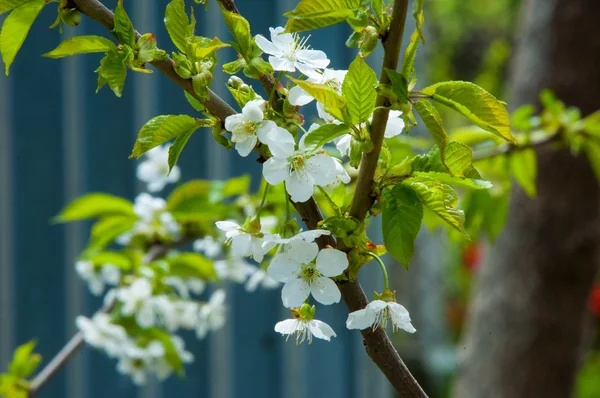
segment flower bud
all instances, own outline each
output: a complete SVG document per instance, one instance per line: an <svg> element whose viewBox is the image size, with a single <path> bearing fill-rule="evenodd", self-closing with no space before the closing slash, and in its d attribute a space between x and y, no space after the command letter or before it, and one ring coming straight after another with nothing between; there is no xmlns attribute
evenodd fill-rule
<svg viewBox="0 0 600 398"><path fill-rule="evenodd" d="M157 51L156 46L156 38L152 33L148 33L143 35L138 39L137 43L139 50L138 49L137 59L141 62L150 62L154 60Z"/></svg>
<svg viewBox="0 0 600 398"><path fill-rule="evenodd" d="M185 55L177 53L173 53L173 58L175 65L175 70L178 75L184 79L188 79L192 77L192 70L193 66L191 62L187 58Z"/></svg>
<svg viewBox="0 0 600 398"><path fill-rule="evenodd" d="M377 45L379 37L379 33L376 28L372 26L368 26L363 30L362 35L358 42L359 48L359 56L364 58L371 54L375 49Z"/></svg>
<svg viewBox="0 0 600 398"><path fill-rule="evenodd" d="M81 23L81 16L80 11L75 8L63 8L59 7L59 12L60 18L63 22L69 26L74 27Z"/></svg>

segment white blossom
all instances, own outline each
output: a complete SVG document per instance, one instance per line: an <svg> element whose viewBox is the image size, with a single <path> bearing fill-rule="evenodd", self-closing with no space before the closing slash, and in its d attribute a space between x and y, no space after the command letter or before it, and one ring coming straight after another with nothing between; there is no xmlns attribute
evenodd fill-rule
<svg viewBox="0 0 600 398"><path fill-rule="evenodd" d="M370 327L374 329L385 326L388 320L391 320L393 329L402 329L413 334L416 330L411 323L409 312L401 305L392 301L388 302L381 300L374 300L363 309L350 313L346 323L348 329L366 329Z"/></svg>
<svg viewBox="0 0 600 398"><path fill-rule="evenodd" d="M337 286L330 278L341 274L348 266L348 260L345 253L335 249L324 249L320 251L316 243L309 243L302 240L295 240L289 243L287 250L276 255L271 262L268 269L268 273L274 280L285 283L282 292L282 300L285 307L300 307L311 293L318 303L327 305L339 302L341 294Z"/></svg>
<svg viewBox="0 0 600 398"><path fill-rule="evenodd" d="M121 351L123 342L127 340L127 333L123 327L112 323L109 315L105 313L96 313L91 319L83 316L76 317L76 326L83 334L84 340L93 347L105 350L110 357L116 357Z"/></svg>
<svg viewBox="0 0 600 398"><path fill-rule="evenodd" d="M224 326L226 319L225 291L221 289L217 289L211 296L208 302L204 305L200 309L198 322L196 328L197 337L201 339L205 338L208 332L217 330Z"/></svg>
<svg viewBox="0 0 600 398"><path fill-rule="evenodd" d="M235 143L235 148L241 157L247 157L256 145L258 141L269 146L272 153L276 153L284 148L289 147L293 148L295 142L293 136L286 130L276 125L276 123L270 120L264 120L264 113L261 108L262 100L254 100L247 103L242 110L242 113L229 116L225 119L225 129L232 133L231 141Z"/></svg>
<svg viewBox="0 0 600 398"><path fill-rule="evenodd" d="M134 212L139 218L132 230L121 235L117 239L117 243L127 246L134 235L142 235L150 237L155 236L163 238L177 238L181 233L181 226L177 223L172 214L166 211L166 203L164 199L153 197L147 193L142 193L136 197L134 204Z"/></svg>
<svg viewBox="0 0 600 398"><path fill-rule="evenodd" d="M320 76L319 70L326 68L330 62L326 55L323 51L312 50L306 45L308 37L302 39L296 34L286 33L283 27L270 28L271 42L262 35L257 35L255 38L256 43L261 50L270 55L268 59L274 70L280 71L295 72L297 68L300 72L309 77L315 79Z"/></svg>
<svg viewBox="0 0 600 398"><path fill-rule="evenodd" d="M328 341L330 341L331 337L337 337L334 331L327 323L314 319L309 320L307 319L300 319L297 318L293 319L287 319L276 324L274 330L283 335L287 335L286 341L292 335L296 334L296 343L299 344L307 340L309 344L312 343L312 337L314 337Z"/></svg>
<svg viewBox="0 0 600 398"><path fill-rule="evenodd" d="M295 202L306 202L313 194L314 186L324 186L333 183L337 177L337 169L335 160L328 155L321 153L317 153L317 149L308 150L304 144L304 140L300 140L299 146L299 150L290 150L281 154L275 154L263 164L263 175L266 181L273 186L285 181L286 189L291 198Z"/></svg>
<svg viewBox="0 0 600 398"><path fill-rule="evenodd" d="M315 79L309 78L308 81L319 84L326 85L334 89L338 94L342 94L342 84L348 70L341 70L325 69L323 74L317 76ZM288 100L292 105L299 106L305 105L313 101L315 98L299 86L293 86L288 93ZM323 117L319 114L320 117L331 123L333 123ZM332 119L338 121L330 115Z"/></svg>
<svg viewBox="0 0 600 398"><path fill-rule="evenodd" d="M120 269L116 266L112 264L105 264L100 267L96 268L91 261L78 261L75 266L76 271L81 278L88 283L88 286L92 294L98 296L102 294L105 288L105 285L118 285L120 281L121 275Z"/></svg>
<svg viewBox="0 0 600 398"><path fill-rule="evenodd" d="M227 240L231 242L232 251L235 256L242 257L251 257L256 261L260 263L263 259L265 254L274 247L274 244L269 241L268 236L262 233L252 233L248 231L243 227L233 221L218 221L216 224L217 228L225 232Z"/></svg>
<svg viewBox="0 0 600 398"><path fill-rule="evenodd" d="M198 319L199 306L196 302L192 301L176 299L172 299L165 295L161 295L152 298L152 303L161 321L165 326L168 331L173 332L181 328L188 329L192 329L196 326Z"/></svg>
<svg viewBox="0 0 600 398"><path fill-rule="evenodd" d="M156 321L156 316L151 298L152 296L152 284L148 279L142 278L136 279L129 287L118 289L117 297L123 304L121 309L121 313L126 316L130 316L135 315L136 320L139 325L144 328L148 328L155 325Z"/></svg>
<svg viewBox="0 0 600 398"><path fill-rule="evenodd" d="M222 250L222 244L216 239L212 235L208 235L200 239L195 240L193 244L193 248L195 251L204 253L206 257L212 259L216 258L221 254Z"/></svg>
<svg viewBox="0 0 600 398"><path fill-rule="evenodd" d="M169 174L168 157L169 151L167 146L163 146L162 145L154 148L145 153L145 160L138 165L136 174L138 179L146 183L148 192L157 192L162 190L166 184L177 182L180 178L180 171L179 167L175 165Z"/></svg>
<svg viewBox="0 0 600 398"><path fill-rule="evenodd" d="M255 268L254 266L247 262L244 258L234 255L229 255L224 259L214 261L213 266L217 275L220 280L229 280L236 283L243 283L247 280L248 276L252 274Z"/></svg>

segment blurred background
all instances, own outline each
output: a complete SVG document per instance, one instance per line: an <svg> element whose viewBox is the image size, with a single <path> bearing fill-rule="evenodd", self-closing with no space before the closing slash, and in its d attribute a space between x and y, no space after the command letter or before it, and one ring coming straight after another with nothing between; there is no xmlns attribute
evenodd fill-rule
<svg viewBox="0 0 600 398"><path fill-rule="evenodd" d="M408 272L398 265L391 270L399 301L410 311L417 334L392 334L402 357L430 397L600 397L600 284L593 283L599 263L598 234L600 189L586 161L559 150L540 153L537 199L529 199L517 186L486 215L487 235L469 242L437 229L423 229L418 242L418 252ZM0 371L4 371L15 347L37 337L37 349L47 362L76 331L74 321L77 314L92 315L101 305L100 299L90 295L73 270L75 260L87 239L90 224L52 225L49 220L68 202L86 192L104 192L133 199L143 188L135 178L136 161L127 159L139 128L154 115L193 113L179 88L160 74L129 74L121 100L106 88L95 94L98 54L55 60L38 57L70 34L108 35L105 30L85 17L77 29L47 30L56 16L48 9L38 18L14 63L9 78L0 75ZM197 361L186 367L186 380L174 376L164 383L151 382L141 389L115 370L115 362L88 346L39 394L39 398L212 397L361 398L394 396L387 382L365 354L359 333L345 330L346 309L341 305L320 308L319 313L339 334L330 344L318 341L298 347L272 332L274 323L289 316L280 304L279 290L248 293L239 286L227 286L230 309L227 326L204 341L186 340ZM466 80L475 82L515 109L519 104L536 103L541 89L552 88L560 99L587 114L600 108L600 4L595 0L429 0L425 2L425 44L417 58L418 86L444 80ZM181 156L182 181L198 178L222 179L248 173L255 177L254 188L260 180L260 165L221 149L210 135L195 134ZM296 0L239 0L237 5L257 35L286 22L281 15L295 7ZM125 6L138 31L155 33L160 47L172 51L162 19L167 0L125 1ZM342 46L351 30L342 24L315 32L309 44L327 53L334 69L345 69L357 53ZM220 12L213 2L207 11L197 6L197 35L230 38ZM378 276L362 272L361 277L366 293L380 287ZM224 74L217 75L212 86L227 99ZM235 59L232 49L220 50L220 63ZM443 114L450 127L460 128L464 120ZM381 52L368 58L377 71ZM409 17L405 40L415 26ZM105 5L113 10L117 0L106 0Z"/></svg>

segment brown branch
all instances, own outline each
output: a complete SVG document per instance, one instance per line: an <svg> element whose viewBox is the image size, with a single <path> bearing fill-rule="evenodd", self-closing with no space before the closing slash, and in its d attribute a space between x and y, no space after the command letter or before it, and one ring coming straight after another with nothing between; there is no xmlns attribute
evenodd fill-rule
<svg viewBox="0 0 600 398"><path fill-rule="evenodd" d="M72 337L69 341L59 352L34 378L29 384L28 397L32 398L36 396L47 383L67 364L69 360L83 348L85 344L83 333L80 331ZM152 246L144 258L144 263L149 263L165 256L167 252L175 247L186 244L190 241L190 237L184 237L179 241L167 244L160 244ZM110 312L114 307L114 302L108 304L97 312Z"/></svg>
<svg viewBox="0 0 600 398"><path fill-rule="evenodd" d="M488 151L473 152L473 161L479 161L503 155L507 155L516 152L522 151L528 149L536 149L541 148L556 142L560 140L561 134L554 134L553 136L547 137L521 145L515 145L509 144L500 146Z"/></svg>
<svg viewBox="0 0 600 398"><path fill-rule="evenodd" d="M373 178L375 174L389 114L389 110L385 107L387 100L385 96L378 94L371 126L371 139L375 148L362 156L354 197L350 209L350 215L363 221L373 202L372 193ZM392 20L388 34L382 40L384 55L379 84L389 84L390 81L384 68L396 70L398 63L408 5L408 0L396 0L392 12Z"/></svg>

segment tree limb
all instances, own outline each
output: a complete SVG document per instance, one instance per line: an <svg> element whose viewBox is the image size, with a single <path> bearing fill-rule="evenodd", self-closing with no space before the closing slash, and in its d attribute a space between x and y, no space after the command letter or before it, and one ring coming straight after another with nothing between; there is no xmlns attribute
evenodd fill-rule
<svg viewBox="0 0 600 398"><path fill-rule="evenodd" d="M373 202L371 194L373 181L380 153L389 114L389 110L385 108L387 98L381 94L377 96L376 106L371 125L371 139L374 146L373 150L363 155L356 184L355 194L350 209L350 215L362 221L365 217ZM390 81L384 68L396 70L398 63L408 6L408 0L396 0L392 12L392 20L388 34L382 40L384 55L379 84L389 84Z"/></svg>

